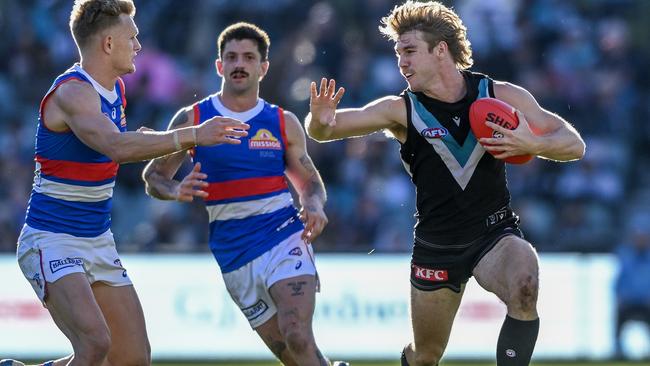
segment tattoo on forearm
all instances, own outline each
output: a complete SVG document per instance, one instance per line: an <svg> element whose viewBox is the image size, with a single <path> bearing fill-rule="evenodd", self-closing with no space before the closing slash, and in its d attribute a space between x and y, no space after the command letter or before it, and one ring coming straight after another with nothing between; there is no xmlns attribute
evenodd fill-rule
<svg viewBox="0 0 650 366"><path fill-rule="evenodd" d="M299 159L299 160L303 167L311 173L316 173L316 169L311 160L307 154L303 154Z"/></svg>
<svg viewBox="0 0 650 366"><path fill-rule="evenodd" d="M308 171L310 176L309 181L304 184L304 193L308 196L316 196L322 199L322 201L326 201L326 195L323 183L321 178L313 163L307 154L304 154L299 160L303 167Z"/></svg>
<svg viewBox="0 0 650 366"><path fill-rule="evenodd" d="M293 292L292 292L291 296L300 296L304 295L303 287L308 282L304 281L299 281L297 282L290 282L286 285L290 287L291 287Z"/></svg>
<svg viewBox="0 0 650 366"><path fill-rule="evenodd" d="M284 342L280 341L273 341L271 345L270 344L270 348L274 355L281 361L282 361L282 354L285 350L286 349L286 345Z"/></svg>

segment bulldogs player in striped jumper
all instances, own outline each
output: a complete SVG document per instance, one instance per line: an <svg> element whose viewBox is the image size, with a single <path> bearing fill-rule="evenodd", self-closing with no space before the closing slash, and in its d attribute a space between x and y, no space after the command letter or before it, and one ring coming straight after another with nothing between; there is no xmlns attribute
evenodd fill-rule
<svg viewBox="0 0 650 366"><path fill-rule="evenodd" d="M237 23L226 28L218 37L217 73L223 78L221 91L179 111L170 124L170 129L185 128L219 115L240 119L250 125L249 135L237 146L196 147L192 152L194 168L180 183L172 178L188 154L183 152L152 160L143 172L147 193L156 198L167 200L192 201L196 196L204 199L209 217L209 246L220 267L228 291L253 328L275 355L284 365L328 365L329 361L323 356L316 345L311 325L318 282L311 243L320 234L327 222L323 208L326 198L326 192L320 176L307 152L304 130L294 114L259 98L259 85L269 67L268 55L270 40L265 32L253 24ZM294 207L287 178L299 194L301 207L300 212Z"/></svg>
<svg viewBox="0 0 650 366"><path fill-rule="evenodd" d="M126 102L124 86L120 76L135 71L134 59L141 47L137 37L138 31L133 19L135 8L131 0L77 0L71 13L70 28L80 54L80 62L58 76L40 104L35 149L35 177L24 225L17 245L17 258L22 271L59 328L71 342L74 354L45 364L58 366L141 365L150 365L150 350L143 313L138 297L117 252L110 228L113 189L119 164L149 159L188 149L198 145L239 144L238 137L245 136L248 125L232 119L220 117L178 130L165 132L141 131L127 132L125 114ZM2 360L1 366L22 365L18 360Z"/></svg>
<svg viewBox="0 0 650 366"><path fill-rule="evenodd" d="M411 310L414 341L406 346L402 355L402 365L437 365L442 357L467 282L473 275L480 286L498 296L508 307L497 345L497 366L523 366L529 364L539 329L537 309L538 277L538 262L535 250L523 237L518 227L518 217L511 209L504 162L500 158L529 154L556 161L576 160L583 156L585 145L576 130L558 115L542 109L529 91L509 83L494 81L485 75L471 72L472 54L465 27L456 13L439 2L420 2L408 1L394 9L383 21L381 31L395 43L398 66L409 87L399 96L386 96L361 108L335 109L345 90L336 91L334 81L321 80L320 89L312 83L310 112L306 121L308 134L319 142L364 135L383 130L399 140L401 158L416 188L417 208L411 268ZM473 101L484 97L499 98L516 108L520 123L515 130L508 130L490 122L488 126L502 134L503 138L476 139L469 127L469 108ZM486 150L501 151L492 157ZM494 145L484 147L480 143Z"/></svg>

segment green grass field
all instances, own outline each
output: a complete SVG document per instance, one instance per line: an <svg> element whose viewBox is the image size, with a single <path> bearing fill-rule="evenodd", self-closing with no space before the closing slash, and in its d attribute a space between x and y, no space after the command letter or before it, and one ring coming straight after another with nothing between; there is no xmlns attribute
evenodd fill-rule
<svg viewBox="0 0 650 366"><path fill-rule="evenodd" d="M639 363L597 362L572 362L568 363L554 362L540 362L538 363L532 363L531 366L636 366L649 365L648 362ZM265 362L233 363L154 363L153 366L212 366L276 366L280 365L279 363ZM496 363L484 362L456 362L450 361L448 362L442 362L440 366L494 366ZM372 362L362 361L354 362L353 360L352 365L375 366L399 366L399 362Z"/></svg>

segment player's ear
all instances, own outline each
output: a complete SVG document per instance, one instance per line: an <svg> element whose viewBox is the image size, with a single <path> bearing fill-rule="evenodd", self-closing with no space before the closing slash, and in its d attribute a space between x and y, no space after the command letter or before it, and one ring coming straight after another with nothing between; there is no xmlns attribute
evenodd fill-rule
<svg viewBox="0 0 650 366"><path fill-rule="evenodd" d="M270 64L268 60L267 61L263 61L261 64L261 69L260 80L266 75L270 66Z"/></svg>
<svg viewBox="0 0 650 366"><path fill-rule="evenodd" d="M112 36L108 35L106 35L101 38L101 46L104 52L108 54L111 54L112 50Z"/></svg>
<svg viewBox="0 0 650 366"><path fill-rule="evenodd" d="M446 42L445 41L441 41L434 47L434 51L436 55L441 56L445 54L448 50L448 46Z"/></svg>
<svg viewBox="0 0 650 366"><path fill-rule="evenodd" d="M223 77L223 63L221 59L219 58L215 60L215 65L217 72L217 74L221 77Z"/></svg>

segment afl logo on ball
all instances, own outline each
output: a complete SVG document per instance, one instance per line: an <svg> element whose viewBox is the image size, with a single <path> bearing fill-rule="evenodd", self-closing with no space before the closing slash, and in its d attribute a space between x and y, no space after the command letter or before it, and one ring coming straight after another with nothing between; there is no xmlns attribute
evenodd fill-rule
<svg viewBox="0 0 650 366"><path fill-rule="evenodd" d="M427 128L421 131L421 135L426 138L428 138L437 139L442 138L448 134L448 132L445 128L439 127L435 127L431 128Z"/></svg>

